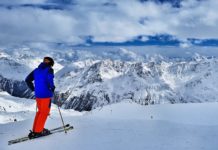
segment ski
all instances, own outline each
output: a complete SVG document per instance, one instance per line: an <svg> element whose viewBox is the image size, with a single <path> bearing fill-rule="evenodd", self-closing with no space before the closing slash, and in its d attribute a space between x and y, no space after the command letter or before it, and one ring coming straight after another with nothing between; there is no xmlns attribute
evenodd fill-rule
<svg viewBox="0 0 218 150"><path fill-rule="evenodd" d="M66 131L74 129L74 127L72 126L68 126L70 127L66 127L64 130L64 128L57 130L52 131L51 135L52 134L60 132L64 132L66 129Z"/></svg>
<svg viewBox="0 0 218 150"><path fill-rule="evenodd" d="M52 133L44 136L36 137L39 138L51 135L52 134L60 132L64 132L66 129L66 131L74 129L73 128L73 126L70 126L68 123L67 125L60 127L54 128L49 131ZM29 139L28 136L23 136L25 137L17 138L18 139L8 141L8 145L10 145L22 142L29 140L32 140L37 138Z"/></svg>
<svg viewBox="0 0 218 150"><path fill-rule="evenodd" d="M49 131L53 131L65 128L70 126L70 124L66 124L64 127L62 126L55 128L54 128Z"/></svg>

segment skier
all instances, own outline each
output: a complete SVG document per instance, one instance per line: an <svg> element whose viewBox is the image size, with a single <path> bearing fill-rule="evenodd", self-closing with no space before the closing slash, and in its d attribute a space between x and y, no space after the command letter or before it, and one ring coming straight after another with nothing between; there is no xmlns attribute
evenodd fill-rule
<svg viewBox="0 0 218 150"><path fill-rule="evenodd" d="M44 128L45 123L49 114L51 105L51 98L53 95L55 89L54 80L53 82L54 76L53 70L52 68L54 64L54 60L50 57L44 57L43 62L26 77L25 81L30 89L35 92L36 101L38 110L35 117L33 125L32 132L30 129L30 132L28 136L30 139L50 134L49 130ZM33 81L34 79L34 83L33 85Z"/></svg>

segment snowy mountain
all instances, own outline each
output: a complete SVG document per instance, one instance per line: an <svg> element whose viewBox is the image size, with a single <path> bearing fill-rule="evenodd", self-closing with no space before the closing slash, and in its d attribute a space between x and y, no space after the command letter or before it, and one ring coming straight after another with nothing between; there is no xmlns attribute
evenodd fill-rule
<svg viewBox="0 0 218 150"><path fill-rule="evenodd" d="M209 102L217 101L216 94L218 91L218 83L216 79L218 72L216 68L218 64L218 60L214 58L208 59L204 57L195 56L197 57L192 60L186 61L164 59L147 62L129 62L106 60L99 61L76 72L61 70L58 73L59 80L55 84L60 85L61 89L59 89L67 98L63 108L73 108L77 110L89 110L107 104L119 102L126 99L129 99L143 105L151 104L172 103L204 102L211 101Z"/></svg>
<svg viewBox="0 0 218 150"><path fill-rule="evenodd" d="M24 81L22 81L25 77L30 71L30 67L29 69L27 66L20 63L15 60L14 58L7 54L2 52L0 52L0 90L6 91L12 95L14 96L23 97L33 97L30 90L27 87Z"/></svg>
<svg viewBox="0 0 218 150"><path fill-rule="evenodd" d="M0 50L1 69L0 76L0 89L6 91L12 95L20 97L32 98L33 94L27 87L23 81L26 75L40 63L41 59L45 56L51 56L55 58L56 62L54 68L56 73L55 76L56 90L54 102L61 99L64 103L63 108L79 110L80 111L87 110L91 110L97 107L122 101L127 99L143 105L153 104L172 103L207 102L212 102L217 101L216 94L218 91L218 83L216 79L218 72L217 67L218 59L215 57L207 57L197 54L192 55L188 58L182 57L168 57L157 53L152 55L147 52L143 53L136 50L131 50L123 48L113 48L104 50L97 48L93 50L82 49L55 51L45 50L33 50L30 48L22 48L15 50Z"/></svg>

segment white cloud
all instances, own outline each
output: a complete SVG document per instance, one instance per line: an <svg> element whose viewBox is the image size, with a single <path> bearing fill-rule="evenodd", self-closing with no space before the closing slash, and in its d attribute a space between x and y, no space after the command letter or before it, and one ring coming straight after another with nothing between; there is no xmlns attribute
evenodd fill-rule
<svg viewBox="0 0 218 150"><path fill-rule="evenodd" d="M139 35L145 35L168 34L172 35L184 41L188 38L207 39L211 38L218 39L218 16L217 11L218 5L218 1L214 0L201 1L193 0L187 0L182 2L182 7L178 8L172 7L169 3L161 4L157 4L150 1L142 3L137 0L121 0L113 1L103 0L100 2L96 0L84 0L82 1L76 1L78 5L67 5L65 10L49 10L30 7L16 7L12 9L0 8L0 43L21 42L25 41L38 42L57 42L80 43L85 42L80 37L89 36L93 36L93 41L108 42L123 42L127 40L131 40ZM35 0L30 3L41 4L46 4L46 0ZM16 1L12 4L21 3L29 3L29 1L27 0ZM112 5L106 6L101 4L108 3L106 2L116 3L116 6ZM1 3L6 3L6 1L1 1Z"/></svg>
<svg viewBox="0 0 218 150"><path fill-rule="evenodd" d="M1 29L0 38L3 39L8 40L11 42L33 41L40 42L63 42L67 41L72 42L76 40L77 43L79 40L78 36L73 37L75 30L74 25L76 24L76 20L64 12L60 11L54 11L52 10L48 11L40 9L22 8L18 8L20 9L11 10L5 9L1 9L0 14L1 18L0 23L0 31Z"/></svg>
<svg viewBox="0 0 218 150"><path fill-rule="evenodd" d="M1 0L0 3L1 4L28 4L26 3L31 4L42 4L46 2L46 0L9 0L11 1L7 0Z"/></svg>

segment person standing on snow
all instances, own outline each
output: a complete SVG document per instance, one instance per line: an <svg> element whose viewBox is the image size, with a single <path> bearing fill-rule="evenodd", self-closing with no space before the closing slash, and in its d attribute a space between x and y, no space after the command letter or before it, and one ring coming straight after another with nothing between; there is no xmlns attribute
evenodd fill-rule
<svg viewBox="0 0 218 150"><path fill-rule="evenodd" d="M51 99L53 95L55 89L54 80L54 72L52 68L54 64L54 60L50 57L44 57L43 62L26 77L25 81L30 89L35 92L36 101L38 110L35 117L33 125L32 132L30 129L30 132L28 136L30 139L50 134L49 130L44 128L45 123L49 114L51 105ZM33 83L34 80L34 85Z"/></svg>

